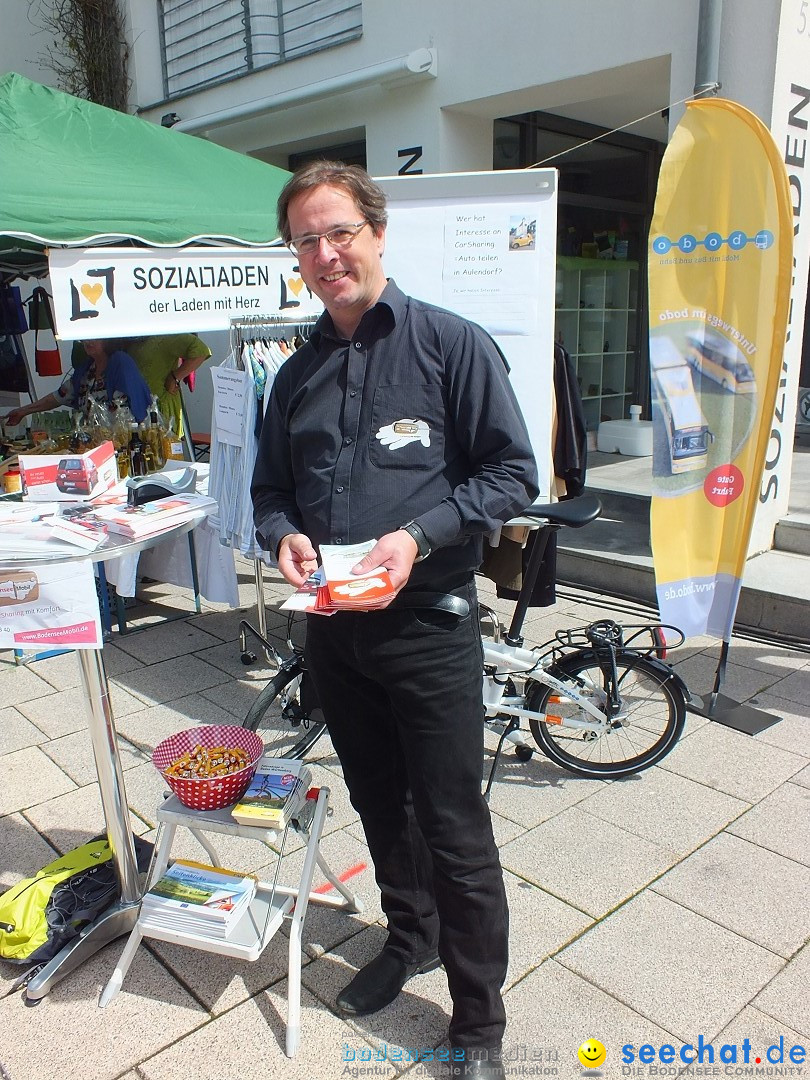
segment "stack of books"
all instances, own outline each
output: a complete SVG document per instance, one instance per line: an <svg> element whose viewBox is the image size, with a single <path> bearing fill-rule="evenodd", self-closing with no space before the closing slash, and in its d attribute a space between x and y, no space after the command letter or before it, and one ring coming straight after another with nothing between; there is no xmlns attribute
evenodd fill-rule
<svg viewBox="0 0 810 1080"><path fill-rule="evenodd" d="M331 614L340 610L366 611L385 606L396 594L387 568L380 566L358 575L352 574L351 569L373 549L377 541L372 539L357 545L321 545L320 552L322 564L314 574L281 606L287 609L300 610L322 614Z"/></svg>
<svg viewBox="0 0 810 1080"><path fill-rule="evenodd" d="M231 815L240 824L281 830L287 827L292 819L300 809L305 799L312 780L310 769L300 760L276 758L266 754L260 761L251 784L239 801L232 808Z"/></svg>
<svg viewBox="0 0 810 1080"><path fill-rule="evenodd" d="M249 906L256 892L257 882L255 877L224 869L178 859L148 891L143 898L140 918L155 927L215 939L225 939Z"/></svg>

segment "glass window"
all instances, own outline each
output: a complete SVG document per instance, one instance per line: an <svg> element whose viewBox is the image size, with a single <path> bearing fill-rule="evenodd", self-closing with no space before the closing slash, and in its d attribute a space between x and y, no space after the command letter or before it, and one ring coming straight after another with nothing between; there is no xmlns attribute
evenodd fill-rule
<svg viewBox="0 0 810 1080"><path fill-rule="evenodd" d="M158 0L161 33L164 89L167 98L344 43L362 36L362 0L249 0L170 0Z"/></svg>

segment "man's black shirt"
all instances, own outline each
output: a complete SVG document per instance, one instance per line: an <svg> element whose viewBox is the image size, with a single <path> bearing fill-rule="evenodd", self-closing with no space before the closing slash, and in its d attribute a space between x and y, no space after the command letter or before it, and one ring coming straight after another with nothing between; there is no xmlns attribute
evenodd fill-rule
<svg viewBox="0 0 810 1080"><path fill-rule="evenodd" d="M504 358L483 329L449 312L408 297L390 280L376 305L364 314L350 342L339 337L327 312L319 320L309 341L284 363L276 377L264 421L252 485L255 524L260 543L275 555L282 537L293 532L306 534L314 545L356 543L379 537L416 519L434 551L413 568L408 586L436 585L475 569L481 561L482 537L527 507L538 494L536 467L526 427L510 385Z"/></svg>

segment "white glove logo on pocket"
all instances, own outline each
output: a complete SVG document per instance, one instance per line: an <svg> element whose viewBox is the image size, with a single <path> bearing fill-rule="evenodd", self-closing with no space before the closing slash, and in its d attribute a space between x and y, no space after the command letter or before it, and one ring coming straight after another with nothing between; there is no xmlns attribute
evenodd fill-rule
<svg viewBox="0 0 810 1080"><path fill-rule="evenodd" d="M381 428L376 434L376 438L385 446L392 450L400 448L418 440L425 447L430 447L430 429L425 421L405 418Z"/></svg>

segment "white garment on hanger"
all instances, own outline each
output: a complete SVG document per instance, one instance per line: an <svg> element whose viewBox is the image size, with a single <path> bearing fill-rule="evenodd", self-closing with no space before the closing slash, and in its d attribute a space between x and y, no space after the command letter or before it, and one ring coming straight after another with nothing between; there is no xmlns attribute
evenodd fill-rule
<svg viewBox="0 0 810 1080"><path fill-rule="evenodd" d="M223 542L237 549L248 558L255 558L259 549L255 535L250 487L258 442L255 435L257 403L256 394L248 394L245 415L245 425L243 445L239 446L230 445L220 440L217 433L216 418L212 413L210 456L211 468L209 492L217 501L219 508L220 537ZM242 366L233 351L222 364L223 368L237 369Z"/></svg>

